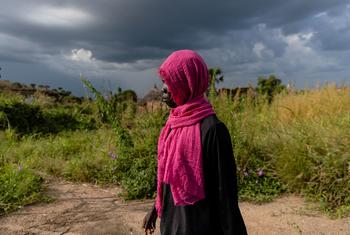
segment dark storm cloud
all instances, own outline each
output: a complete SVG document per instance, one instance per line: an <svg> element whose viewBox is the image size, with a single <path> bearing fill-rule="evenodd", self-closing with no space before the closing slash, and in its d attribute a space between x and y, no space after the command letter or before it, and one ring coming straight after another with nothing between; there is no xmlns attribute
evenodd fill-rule
<svg viewBox="0 0 350 235"><path fill-rule="evenodd" d="M24 4L20 0L5 1L0 23L1 32L18 37L25 38L40 45L42 53L54 54L63 50L69 51L75 48L86 48L94 52L94 56L98 59L116 62L131 62L141 59L157 59L166 56L170 51L183 48L190 48L198 50L214 48L220 46L220 37L225 37L229 31L236 31L250 29L260 23L265 23L269 27L280 27L302 21L320 12L329 11L349 1L333 0L320 0L306 1L300 0L290 1L268 0L262 1L258 0L250 1L222 1L196 0L188 1L182 0L169 2L163 0L141 1L109 1L105 0L99 1L86 0L54 1L28 1ZM92 19L85 24L79 25L72 21L72 27L46 25L30 21L25 16L30 16L36 12L40 6L48 6L60 8L70 8L79 9L86 13ZM253 42L256 38L252 29L250 37L243 35L244 39L236 36L235 42L246 40ZM207 34L216 35L209 40L203 39Z"/></svg>
<svg viewBox="0 0 350 235"><path fill-rule="evenodd" d="M269 0L232 1L224 0L211 1L207 0L179 0L175 1L157 0L140 1L132 0L25 0L1 0L0 5L0 61L7 61L17 65L27 63L47 65L53 71L72 76L83 73L96 79L110 77L119 79L121 85L141 84L147 88L147 82L139 79L144 74L155 83L154 75L162 59L174 50L186 48L197 50L203 55L210 66L221 66L226 76L226 82L243 80L247 77L255 80L258 75L275 73L285 78L316 76L320 77L328 71L337 71L345 76L348 71L346 63L350 58L350 0L295 0L291 1ZM138 91L142 89L134 87Z"/></svg>

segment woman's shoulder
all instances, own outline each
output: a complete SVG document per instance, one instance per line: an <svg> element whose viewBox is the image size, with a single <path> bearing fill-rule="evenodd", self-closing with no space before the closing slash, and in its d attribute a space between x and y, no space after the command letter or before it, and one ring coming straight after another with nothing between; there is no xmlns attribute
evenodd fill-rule
<svg viewBox="0 0 350 235"><path fill-rule="evenodd" d="M227 129L224 123L220 121L216 115L214 114L215 115L211 115L205 118L201 121L201 132L202 136L204 136L208 133L211 132L219 132L224 131Z"/></svg>
<svg viewBox="0 0 350 235"><path fill-rule="evenodd" d="M201 120L201 127L203 126L207 126L209 127L217 125L220 121L215 114L211 115L210 115Z"/></svg>

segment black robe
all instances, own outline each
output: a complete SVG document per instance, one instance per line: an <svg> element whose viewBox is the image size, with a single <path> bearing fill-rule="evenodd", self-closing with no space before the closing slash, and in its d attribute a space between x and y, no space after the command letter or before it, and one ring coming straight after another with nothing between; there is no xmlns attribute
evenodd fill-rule
<svg viewBox="0 0 350 235"><path fill-rule="evenodd" d="M203 161L203 166L205 193L205 199L198 201L194 205L180 206L175 206L169 184L163 184L163 199L162 216L160 224L160 230L162 235L196 235L247 234L245 226L238 204L237 190L236 167L233 154L230 135L225 125L216 118L215 114L206 118L201 121L201 137Z"/></svg>

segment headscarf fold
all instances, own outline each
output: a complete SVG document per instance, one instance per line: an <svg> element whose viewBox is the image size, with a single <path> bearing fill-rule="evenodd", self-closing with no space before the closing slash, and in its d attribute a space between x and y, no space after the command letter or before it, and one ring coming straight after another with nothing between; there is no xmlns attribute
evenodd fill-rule
<svg viewBox="0 0 350 235"><path fill-rule="evenodd" d="M181 50L173 53L168 57L160 67L159 74L166 84L175 102L178 106L171 110L169 117L161 132L158 143L158 159L157 192L156 205L158 216L161 217L163 193L162 190L162 183L170 184L171 192L176 206L183 205L191 205L200 200L205 198L202 159L202 151L200 129L200 121L206 117L215 113L210 103L202 96L208 87L209 77L208 69L202 58L196 52L189 50Z"/></svg>

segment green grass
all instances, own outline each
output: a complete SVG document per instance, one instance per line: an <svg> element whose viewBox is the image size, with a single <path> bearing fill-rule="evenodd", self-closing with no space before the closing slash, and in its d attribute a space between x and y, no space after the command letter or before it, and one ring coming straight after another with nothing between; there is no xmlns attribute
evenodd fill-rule
<svg viewBox="0 0 350 235"><path fill-rule="evenodd" d="M43 199L42 190L43 192L43 178L33 173L33 171L21 165L17 164L2 164L0 167L0 214L7 213L20 207L24 205L39 201Z"/></svg>
<svg viewBox="0 0 350 235"><path fill-rule="evenodd" d="M350 199L350 87L338 88L334 86L327 86L322 88L301 93L292 92L288 94L282 94L276 97L270 106L264 100L248 98L238 101L232 102L226 97L218 97L213 102L220 118L226 123L230 130L233 142L235 155L239 171L240 189L242 198L269 198L284 191L299 193L319 203L325 212L339 216L349 214ZM245 176L249 172L252 176L258 169L264 169L266 180L261 181Z"/></svg>
<svg viewBox="0 0 350 235"><path fill-rule="evenodd" d="M14 142L8 141L7 146L2 148L1 152L5 161L10 162L14 162L35 170L74 181L99 183L103 184L116 182L113 178L111 166L112 160L107 153L114 150L112 131L107 129L100 129L98 130L67 132L62 132L56 135L51 135L44 138L38 138L29 136L23 137L20 141Z"/></svg>
<svg viewBox="0 0 350 235"><path fill-rule="evenodd" d="M226 124L232 137L233 149L238 170L239 195L241 199L258 202L269 201L285 192L297 193L319 203L321 209L330 215L340 217L350 213L350 147L350 87L338 88L332 85L317 89L301 92L290 92L275 96L271 104L262 97L255 97L252 92L245 96L235 97L220 96L211 98L219 118ZM1 203L3 211L8 211L21 205L38 200L43 185L34 172L43 172L77 182L90 182L98 184L120 184L124 190L123 196L128 199L143 198L151 198L155 196L157 145L159 133L167 118L167 110L158 109L158 111L150 112L136 108L134 104L123 103L122 112L117 115L121 119L109 124L102 125L98 118L96 104L84 103L82 105L60 106L39 105L43 113L57 113L64 112L87 119L94 118L100 129L79 128L74 130L62 130L44 135L30 134L18 136L16 130L10 128L0 132L0 163L1 169L0 178L5 182L11 182L7 188L0 191ZM21 174L27 174L25 186L19 186L22 181ZM20 102L19 97L13 97L11 102ZM16 193L16 186L22 189L21 193ZM11 193L16 199L8 199ZM24 170L18 171L18 166L22 166ZM28 191L23 190L27 187Z"/></svg>
<svg viewBox="0 0 350 235"><path fill-rule="evenodd" d="M138 112L133 121L131 129L120 127L115 128L117 135L116 141L117 151L119 157L116 162L116 171L118 172L120 181L125 191L124 197L128 199L145 198L154 197L156 189L156 176L157 154L157 144L160 131L166 120L168 111L160 109L154 112Z"/></svg>

